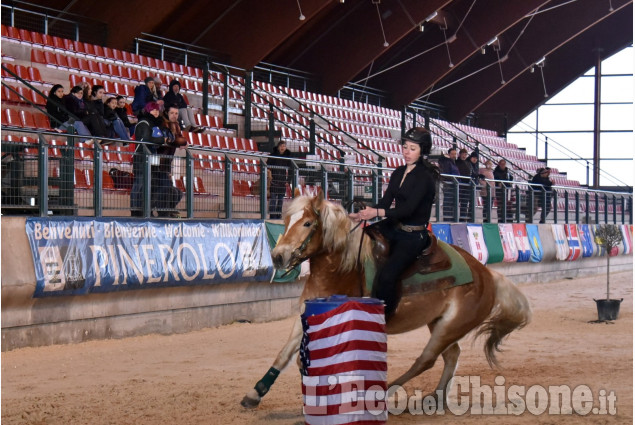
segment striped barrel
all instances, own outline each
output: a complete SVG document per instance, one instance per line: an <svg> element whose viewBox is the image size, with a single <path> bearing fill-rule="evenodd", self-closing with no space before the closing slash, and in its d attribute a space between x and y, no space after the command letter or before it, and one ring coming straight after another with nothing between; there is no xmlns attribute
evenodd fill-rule
<svg viewBox="0 0 635 425"><path fill-rule="evenodd" d="M376 424L385 422L387 418L385 399L387 372L387 340L385 329L384 306L381 300L369 298L353 298L336 296L305 301L305 311L302 316L304 331L300 354L302 365L302 390L303 394L305 422L310 425Z"/></svg>

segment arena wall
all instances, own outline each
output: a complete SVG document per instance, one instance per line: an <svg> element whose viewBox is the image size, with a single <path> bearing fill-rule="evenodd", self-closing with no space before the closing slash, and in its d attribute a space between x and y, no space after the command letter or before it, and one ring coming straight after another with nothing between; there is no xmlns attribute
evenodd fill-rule
<svg viewBox="0 0 635 425"><path fill-rule="evenodd" d="M1 283L2 351L19 348L71 343L109 338L120 338L154 333L167 334L180 333L242 321L267 321L279 319L299 313L298 300L304 281L289 283L236 283L136 290L120 292L41 298L33 298L36 282L31 252L26 234L24 217L2 217L1 225L2 257ZM606 273L606 257L589 257L570 262L566 261L539 263L497 263L489 266L508 276L517 283L542 282L589 275ZM611 271L632 270L632 255L611 257ZM603 295L604 279L598 286L598 298Z"/></svg>

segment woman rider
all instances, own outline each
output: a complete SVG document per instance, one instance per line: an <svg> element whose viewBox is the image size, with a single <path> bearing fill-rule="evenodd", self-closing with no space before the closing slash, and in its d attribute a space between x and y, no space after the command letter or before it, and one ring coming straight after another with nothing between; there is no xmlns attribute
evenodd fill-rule
<svg viewBox="0 0 635 425"><path fill-rule="evenodd" d="M399 302L398 285L402 273L414 262L416 258L428 244L429 238L427 229L435 196L439 172L438 168L423 158L431 152L432 139L428 129L417 127L408 131L402 140L404 157L406 165L398 167L392 174L386 191L382 199L373 207L367 207L357 213L350 214L351 218L357 220L368 220L378 217L387 218L374 225L390 243L390 251L389 256L382 269L378 272L373 290L373 296L382 300L386 303L385 312L387 320L393 315Z"/></svg>

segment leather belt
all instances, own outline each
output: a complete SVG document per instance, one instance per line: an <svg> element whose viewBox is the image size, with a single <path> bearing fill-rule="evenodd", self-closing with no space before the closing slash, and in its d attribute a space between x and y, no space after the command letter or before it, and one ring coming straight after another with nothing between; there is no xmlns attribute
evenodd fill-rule
<svg viewBox="0 0 635 425"><path fill-rule="evenodd" d="M401 230L402 230L406 232L419 232L425 230L426 230L427 226L425 225L407 225L400 223L398 223L397 227Z"/></svg>

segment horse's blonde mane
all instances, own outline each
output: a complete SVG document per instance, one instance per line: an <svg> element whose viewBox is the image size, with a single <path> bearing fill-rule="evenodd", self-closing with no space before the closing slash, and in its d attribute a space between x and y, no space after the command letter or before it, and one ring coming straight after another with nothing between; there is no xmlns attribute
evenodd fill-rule
<svg viewBox="0 0 635 425"><path fill-rule="evenodd" d="M348 272L354 269L357 264L360 241L363 232L361 226L351 233L351 229L356 225L348 216L347 212L341 205L327 201L322 201L320 208L320 217L322 224L322 228L323 246L331 253L342 253L342 260L337 271L344 272ZM301 196L295 198L289 206L285 215L292 215L297 212L309 207L314 198L309 196ZM362 249L360 255L362 263L370 254L370 245L369 238L364 238Z"/></svg>

